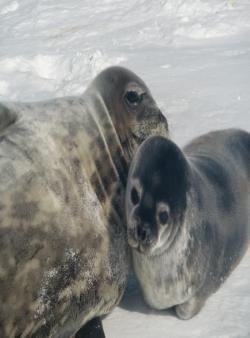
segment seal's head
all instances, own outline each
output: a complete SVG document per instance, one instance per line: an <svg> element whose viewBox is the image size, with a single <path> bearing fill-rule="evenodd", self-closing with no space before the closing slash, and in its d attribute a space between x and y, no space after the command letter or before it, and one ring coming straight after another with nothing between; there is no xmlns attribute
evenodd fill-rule
<svg viewBox="0 0 250 338"><path fill-rule="evenodd" d="M188 164L181 150L170 140L160 136L153 136L144 141L137 151L131 164L127 185L126 198L126 208L128 228L128 240L131 247L139 251L149 255L156 255L163 251L167 250L173 243L184 220L187 202L187 195L189 188L189 173Z"/></svg>
<svg viewBox="0 0 250 338"><path fill-rule="evenodd" d="M106 69L99 74L92 83L88 90L95 102L99 102L99 106L105 107L109 114L116 132L120 140L121 144L127 148L131 157L138 145L150 135L159 135L168 136L168 125L166 119L156 104L149 90L143 81L134 73L122 67L115 66Z"/></svg>

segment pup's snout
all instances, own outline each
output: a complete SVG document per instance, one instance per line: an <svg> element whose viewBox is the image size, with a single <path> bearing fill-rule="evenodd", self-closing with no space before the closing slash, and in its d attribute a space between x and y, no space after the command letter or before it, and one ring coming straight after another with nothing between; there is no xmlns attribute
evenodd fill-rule
<svg viewBox="0 0 250 338"><path fill-rule="evenodd" d="M150 228L146 225L137 225L137 229L136 233L137 235L137 240L142 242L146 242L148 239L150 235Z"/></svg>
<svg viewBox="0 0 250 338"><path fill-rule="evenodd" d="M150 241L151 232L150 228L148 224L137 223L136 231L135 233L137 241L142 243L145 244L149 243Z"/></svg>
<svg viewBox="0 0 250 338"><path fill-rule="evenodd" d="M150 224L140 221L142 220L138 217L133 217L133 221L129 224L128 229L128 242L129 244L132 248L137 250L142 253L146 253L150 249L153 242L153 236L152 238L153 233L150 227Z"/></svg>
<svg viewBox="0 0 250 338"><path fill-rule="evenodd" d="M151 232L149 224L143 223L141 222L140 218L134 215L133 220L128 228L128 239L129 243L132 247L136 247L140 244L139 243L145 244L150 241L150 238Z"/></svg>

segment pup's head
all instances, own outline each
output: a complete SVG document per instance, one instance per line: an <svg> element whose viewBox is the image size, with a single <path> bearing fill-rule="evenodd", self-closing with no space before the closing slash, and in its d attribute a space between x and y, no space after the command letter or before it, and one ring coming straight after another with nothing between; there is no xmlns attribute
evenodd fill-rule
<svg viewBox="0 0 250 338"><path fill-rule="evenodd" d="M170 140L160 136L153 136L144 141L134 156L130 169L129 174L126 193L126 211L127 217L128 239L130 246L135 249L146 254L154 255L170 247L174 240L183 222L187 203L187 193L189 189L189 183L188 164L181 150Z"/></svg>

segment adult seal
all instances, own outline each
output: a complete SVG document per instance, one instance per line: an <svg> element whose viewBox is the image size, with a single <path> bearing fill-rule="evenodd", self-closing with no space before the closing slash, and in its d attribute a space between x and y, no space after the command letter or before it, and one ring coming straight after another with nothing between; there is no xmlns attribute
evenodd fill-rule
<svg viewBox="0 0 250 338"><path fill-rule="evenodd" d="M232 129L209 133L196 139L185 147L183 151L171 141L162 137L151 137L141 145L132 162L129 174L126 196L128 227L128 240L133 250L133 266L146 302L155 309L166 309L174 306L178 317L184 319L189 319L199 312L208 297L215 292L239 261L246 249L249 241L250 217L250 134L244 131Z"/></svg>
<svg viewBox="0 0 250 338"><path fill-rule="evenodd" d="M119 67L111 67L100 73L81 96L61 98L39 103L5 103L0 105L0 302L0 338L66 338L73 337L79 329L87 323L87 334L85 328L78 332L77 337L103 337L102 329L96 318L109 312L121 299L126 284L128 269L128 251L123 203L128 169L132 156L138 145L151 134L167 135L168 131L167 123L143 81L130 71Z"/></svg>

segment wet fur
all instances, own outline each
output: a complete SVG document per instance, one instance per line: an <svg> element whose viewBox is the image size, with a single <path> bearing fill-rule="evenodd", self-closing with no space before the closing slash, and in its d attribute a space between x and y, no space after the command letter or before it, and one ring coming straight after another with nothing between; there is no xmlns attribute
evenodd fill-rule
<svg viewBox="0 0 250 338"><path fill-rule="evenodd" d="M145 176L150 180L155 173L157 163L158 174L161 184L152 196L155 203L162 199L170 205L170 226L172 231L178 230L174 240L170 247L168 243L152 251L142 253L133 248L133 266L146 301L151 307L158 309L164 309L175 306L177 315L183 319L188 319L198 313L209 296L218 289L221 284L234 268L242 257L249 243L250 213L250 134L244 131L235 129L230 129L208 133L194 140L181 151L172 141L159 137L151 137L141 145L132 162L128 180L126 201L127 207L128 230L130 235L134 222L135 208L131 205L129 192L135 180L139 180L143 189L147 190ZM157 160L162 156L161 163Z"/></svg>

